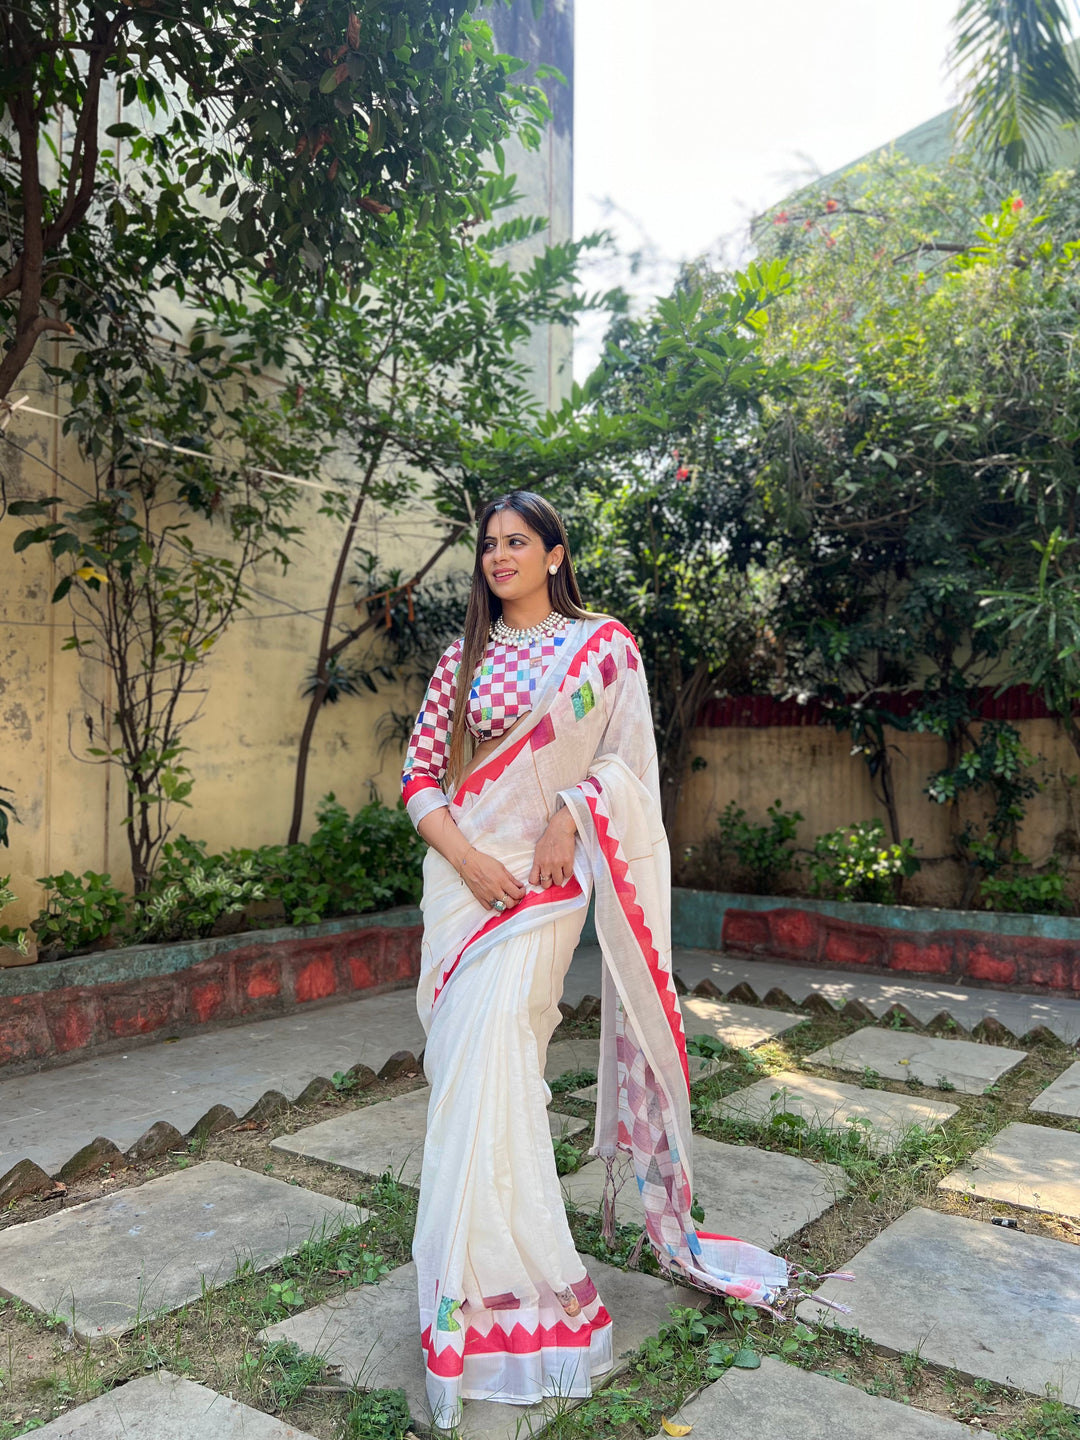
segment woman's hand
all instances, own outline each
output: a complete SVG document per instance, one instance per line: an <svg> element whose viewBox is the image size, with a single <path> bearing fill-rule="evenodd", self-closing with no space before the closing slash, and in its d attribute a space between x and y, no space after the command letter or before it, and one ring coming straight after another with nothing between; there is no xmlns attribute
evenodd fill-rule
<svg viewBox="0 0 1080 1440"><path fill-rule="evenodd" d="M471 847L467 852L459 867L466 884L475 897L488 909L494 909L494 901L502 900L504 909L510 910L524 897L525 889L497 858Z"/></svg>
<svg viewBox="0 0 1080 1440"><path fill-rule="evenodd" d="M553 885L561 886L571 877L573 870L576 828L570 810L563 808L555 813L537 844L534 854L534 861L528 882L545 890Z"/></svg>

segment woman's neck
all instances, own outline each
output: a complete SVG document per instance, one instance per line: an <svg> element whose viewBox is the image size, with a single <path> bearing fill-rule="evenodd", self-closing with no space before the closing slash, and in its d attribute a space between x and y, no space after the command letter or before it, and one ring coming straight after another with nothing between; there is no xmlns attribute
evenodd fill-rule
<svg viewBox="0 0 1080 1440"><path fill-rule="evenodd" d="M547 619L553 608L547 594L540 597L532 597L519 601L504 601L502 617L507 626L513 629L527 629L540 624Z"/></svg>

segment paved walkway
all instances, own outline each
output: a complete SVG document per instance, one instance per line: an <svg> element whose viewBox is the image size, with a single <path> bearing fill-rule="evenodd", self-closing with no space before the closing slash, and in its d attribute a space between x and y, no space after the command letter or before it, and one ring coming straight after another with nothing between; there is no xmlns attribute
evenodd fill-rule
<svg viewBox="0 0 1080 1440"><path fill-rule="evenodd" d="M80 1338L127 1335L149 1312L174 1309L249 1268L261 1269L353 1216L345 1204L243 1167L209 1161L0 1233L0 1294L13 1294L39 1311L63 1314ZM1075 1244L916 1206L897 1218L846 1261L850 1282L826 1281L824 1296L851 1308L840 1317L807 1299L799 1314L810 1323L854 1325L868 1341L900 1355L911 1350L948 1369L1043 1396L1050 1387L1072 1406L1080 1402L1080 1275ZM0 1112L38 1156L76 1148L97 1132L121 1142L161 1117L181 1127L215 1102L245 1109L270 1087L294 1096L312 1077L362 1061L377 1068L393 1049L419 1049L422 1036L409 991L144 1049L0 1084ZM732 1371L691 1402L684 1415L703 1435L732 1432L753 1440L958 1440L963 1426L767 1359L757 1371ZM992 1013L1019 1036L1038 1024L1075 1039L1080 1032L1080 1003L871 979L680 950L675 967L689 986L707 977L723 992L747 982L760 1000L775 989L796 1003L817 992L836 1005L856 998L878 1015L899 1002L922 1020L947 1011L966 1029ZM426 1421L413 1268L405 1264L381 1281L309 1307L261 1334L262 1341L287 1339L339 1366L342 1379L404 1387L416 1420ZM723 1225L760 1244L779 1247L843 1195L847 1179L839 1169L744 1143L734 1146L695 1137L695 1187L709 1230ZM138 1430L165 1440L308 1440L300 1432L202 1387L165 1374L138 1378L52 1422L41 1434L60 1440L120 1440ZM1013 1122L941 1182L942 1188L1061 1217L1080 1217L1080 1137L1075 1128ZM854 1077L919 1064L927 1084L974 1091L1023 1059L1023 1051L868 1026L814 1058ZM423 1096L385 1100L309 1126L276 1145L370 1175L392 1165L403 1142L416 1152L423 1143ZM736 1091L747 1124L767 1124L777 1102L835 1130L855 1121L876 1130L887 1149L912 1097L791 1073ZM666 1321L670 1303L702 1304L706 1298L634 1272L614 1271L590 1258L587 1263L615 1317L617 1355L637 1347ZM797 1015L700 998L687 1001L690 1033L741 1034L750 1046L806 1022ZM466 1403L462 1440L512 1440L547 1423L551 1408L506 1406L495 1397ZM597 1161L563 1179L567 1203L588 1211L600 1204ZM571 1002L598 989L599 953L585 948L575 959L566 993ZM641 1223L636 1187L627 1185L616 1202L616 1219ZM575 1069L593 1040L555 1046ZM945 1123L953 1107L943 1103L917 1123ZM1071 1078L1059 1097L1062 1115L1073 1114Z"/></svg>
<svg viewBox="0 0 1080 1440"><path fill-rule="evenodd" d="M411 990L403 990L143 1047L0 1082L0 1176L27 1157L52 1174L93 1137L105 1135L124 1151L156 1120L167 1120L186 1134L214 1104L225 1104L241 1116L269 1090L281 1091L292 1101L312 1079L363 1063L377 1070L397 1049L419 1053L425 1041ZM900 1003L923 1023L946 1011L966 1030L992 1015L1018 1036L1041 1024L1071 1045L1080 1040L1080 1002L926 982L919 983L795 966L701 950L676 949L673 968L689 989L707 978L723 992L747 983L760 1000L777 988L799 1005L814 993L838 1008L856 999L878 1016ZM581 947L570 968L563 997L571 1004L600 993L601 957L599 947ZM688 1016L688 1033L697 1033Z"/></svg>

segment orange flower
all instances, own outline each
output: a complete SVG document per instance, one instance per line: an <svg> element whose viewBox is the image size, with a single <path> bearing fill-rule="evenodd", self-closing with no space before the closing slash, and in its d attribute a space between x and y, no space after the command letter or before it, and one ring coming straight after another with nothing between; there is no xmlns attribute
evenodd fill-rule
<svg viewBox="0 0 1080 1440"><path fill-rule="evenodd" d="M1019 213L1024 207L1024 201L1018 196L1012 203L1011 210L1012 208L1013 213Z"/></svg>
<svg viewBox="0 0 1080 1440"><path fill-rule="evenodd" d="M831 198L826 200L825 205L825 211L828 213L834 213L839 207L839 202Z"/></svg>

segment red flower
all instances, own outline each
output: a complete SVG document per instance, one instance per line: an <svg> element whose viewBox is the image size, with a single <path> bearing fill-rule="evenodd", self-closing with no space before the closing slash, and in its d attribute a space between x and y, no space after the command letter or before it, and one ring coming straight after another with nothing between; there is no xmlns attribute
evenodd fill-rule
<svg viewBox="0 0 1080 1440"><path fill-rule="evenodd" d="M690 470L686 467L680 467L676 473L676 479L679 481L686 481L690 476Z"/></svg>
<svg viewBox="0 0 1080 1440"><path fill-rule="evenodd" d="M782 225L788 223L790 217L787 211L780 211L774 218L773 225Z"/></svg>
<svg viewBox="0 0 1080 1440"><path fill-rule="evenodd" d="M814 228L814 221L808 218L804 223L804 230L808 231Z"/></svg>
<svg viewBox="0 0 1080 1440"><path fill-rule="evenodd" d="M1012 202L1011 210L1012 208L1013 213L1019 213L1024 207L1024 201L1018 197Z"/></svg>
<svg viewBox="0 0 1080 1440"><path fill-rule="evenodd" d="M834 213L839 207L839 202L831 198L826 200L825 205L825 211L828 213Z"/></svg>
<svg viewBox="0 0 1080 1440"><path fill-rule="evenodd" d="M835 236L829 233L825 233L825 240L827 247L831 247L835 246L836 242Z"/></svg>

